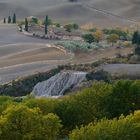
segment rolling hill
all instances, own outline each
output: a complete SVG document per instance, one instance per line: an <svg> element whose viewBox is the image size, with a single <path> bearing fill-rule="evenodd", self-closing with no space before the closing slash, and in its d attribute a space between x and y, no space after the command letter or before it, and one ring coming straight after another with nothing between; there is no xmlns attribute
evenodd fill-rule
<svg viewBox="0 0 140 140"><path fill-rule="evenodd" d="M129 25L133 23L135 23L135 21L140 21L140 15L139 17L140 9L140 0L85 0L78 0L78 2L72 3L68 2L68 0L43 0L37 1L39 0L8 0L2 1L4 0L0 0L0 11L0 17L7 15L7 13L9 13L14 10L18 13L19 17L23 17L30 14L31 15L35 15L41 17L43 17L48 14L49 15L54 19L55 19L61 22L69 22L71 21L83 24L84 23L92 22L96 25L101 26L117 26L121 25L121 26L125 25ZM6 7L7 8L2 8L5 6L3 6L5 3Z"/></svg>

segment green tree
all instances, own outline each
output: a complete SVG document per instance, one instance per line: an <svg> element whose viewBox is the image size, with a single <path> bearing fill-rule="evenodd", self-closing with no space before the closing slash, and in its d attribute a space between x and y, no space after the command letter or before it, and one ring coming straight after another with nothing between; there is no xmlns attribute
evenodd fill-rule
<svg viewBox="0 0 140 140"><path fill-rule="evenodd" d="M25 31L28 32L28 21L26 17L25 20Z"/></svg>
<svg viewBox="0 0 140 140"><path fill-rule="evenodd" d="M3 21L3 23L6 23L6 18L4 18Z"/></svg>
<svg viewBox="0 0 140 140"><path fill-rule="evenodd" d="M48 25L49 21L48 23L49 19L47 15L45 21L45 34L48 34Z"/></svg>
<svg viewBox="0 0 140 140"><path fill-rule="evenodd" d="M73 28L73 29L78 30L76 29L80 29L79 28L78 24L74 23L72 24Z"/></svg>
<svg viewBox="0 0 140 140"><path fill-rule="evenodd" d="M68 24L64 26L64 27L67 32L71 32L73 27L72 28L71 24Z"/></svg>
<svg viewBox="0 0 140 140"><path fill-rule="evenodd" d="M91 43L95 42L95 37L91 34L86 34L81 37L84 39L85 42L92 44Z"/></svg>
<svg viewBox="0 0 140 140"><path fill-rule="evenodd" d="M8 22L10 25L11 21L11 16L9 16L8 18Z"/></svg>
<svg viewBox="0 0 140 140"><path fill-rule="evenodd" d="M55 23L55 26L59 28L61 27L60 23Z"/></svg>
<svg viewBox="0 0 140 140"><path fill-rule="evenodd" d="M38 24L39 22L38 18L34 17L33 16L32 21L33 23Z"/></svg>
<svg viewBox="0 0 140 140"><path fill-rule="evenodd" d="M64 98L63 101L59 102L57 106L55 107L54 112L54 113L58 115L62 121L63 127L64 125L66 129L71 130L77 126L79 126L87 124L97 119L101 119L102 117L106 116L106 112L104 112L104 101L111 91L111 86L102 82L101 82L94 84L94 86L90 88L86 89L81 92L77 93L76 95Z"/></svg>
<svg viewBox="0 0 140 140"><path fill-rule="evenodd" d="M132 44L137 44L138 42L139 36L139 32L137 31L135 31L132 38Z"/></svg>
<svg viewBox="0 0 140 140"><path fill-rule="evenodd" d="M16 24L16 14L14 12L13 18L13 22L12 20L13 24Z"/></svg>

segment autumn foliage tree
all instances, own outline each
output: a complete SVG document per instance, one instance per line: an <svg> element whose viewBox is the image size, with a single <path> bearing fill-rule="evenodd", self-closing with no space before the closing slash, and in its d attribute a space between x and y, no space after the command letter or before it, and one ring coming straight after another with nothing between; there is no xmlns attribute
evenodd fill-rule
<svg viewBox="0 0 140 140"><path fill-rule="evenodd" d="M107 41L110 43L112 43L112 47L114 43L116 43L119 38L120 37L116 34L112 34L107 37Z"/></svg>
<svg viewBox="0 0 140 140"><path fill-rule="evenodd" d="M103 37L103 32L100 30L96 30L93 34L97 42L101 41Z"/></svg>

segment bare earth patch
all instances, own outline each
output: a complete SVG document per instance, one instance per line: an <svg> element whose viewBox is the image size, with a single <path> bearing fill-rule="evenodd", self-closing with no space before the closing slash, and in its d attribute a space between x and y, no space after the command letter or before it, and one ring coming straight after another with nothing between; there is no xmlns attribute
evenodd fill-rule
<svg viewBox="0 0 140 140"><path fill-rule="evenodd" d="M48 47L44 45L35 46L34 50L33 47L33 45L28 45L32 48L31 49L29 48L25 50L23 48L22 52L20 49L20 51L15 53L13 51L11 54L11 52L7 54L3 57L2 55L2 58L0 60L0 66L1 68L4 67L20 64L33 63L33 62L44 61L57 61L59 64L59 61L64 60L66 60L70 58L71 56L63 51L60 50L60 49L52 47ZM23 45L22 47L24 48L25 46ZM10 47L14 47L16 46L12 46Z"/></svg>

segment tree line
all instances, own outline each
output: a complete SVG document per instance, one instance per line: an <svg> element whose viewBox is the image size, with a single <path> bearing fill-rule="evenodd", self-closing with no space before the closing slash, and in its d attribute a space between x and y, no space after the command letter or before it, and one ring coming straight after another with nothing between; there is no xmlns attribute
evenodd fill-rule
<svg viewBox="0 0 140 140"><path fill-rule="evenodd" d="M0 139L5 140L19 139L46 140L53 140L62 139L58 136L64 137L68 136L71 132L69 139L72 140L95 140L93 139L102 140L119 140L136 140L139 138L140 122L140 113L135 111L140 109L140 81L121 80L111 83L99 82L95 82L93 86L89 88L84 89L77 93L58 99L36 99L30 96L24 99L20 98L4 97L0 97ZM79 129L75 127L81 128Z"/></svg>
<svg viewBox="0 0 140 140"><path fill-rule="evenodd" d="M3 20L4 25L6 23L10 24L11 23L16 24L17 22L17 18L15 13L14 12L12 19L11 16L8 16L7 20L5 17ZM45 18L45 23L44 21L45 27L45 34L49 33L48 32L48 28L49 22L48 14ZM27 18L25 18L25 31L29 32L28 31L29 29L29 23Z"/></svg>
<svg viewBox="0 0 140 140"><path fill-rule="evenodd" d="M16 18L16 14L14 12L12 19L11 16L8 16L7 20L5 17L3 20L4 25L6 23L10 24L11 23L16 24L17 20Z"/></svg>

